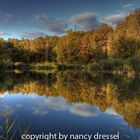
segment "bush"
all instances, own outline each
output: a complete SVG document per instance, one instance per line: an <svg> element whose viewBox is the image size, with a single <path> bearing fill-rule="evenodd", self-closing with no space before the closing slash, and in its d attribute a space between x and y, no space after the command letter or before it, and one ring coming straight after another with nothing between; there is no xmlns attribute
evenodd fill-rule
<svg viewBox="0 0 140 140"><path fill-rule="evenodd" d="M111 71L117 73L115 72L120 73L120 72L123 73L128 73L130 72L135 73L139 73L140 71L140 59L136 57L131 57L133 58L124 59L126 60L119 59L115 59L108 61L110 60L105 60L98 62L100 63L92 64L90 67L91 70L96 71Z"/></svg>

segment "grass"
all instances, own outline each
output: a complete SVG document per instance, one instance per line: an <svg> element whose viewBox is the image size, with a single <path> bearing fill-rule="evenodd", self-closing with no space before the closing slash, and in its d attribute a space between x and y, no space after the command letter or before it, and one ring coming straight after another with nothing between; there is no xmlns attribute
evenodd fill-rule
<svg viewBox="0 0 140 140"><path fill-rule="evenodd" d="M63 71L66 70L82 70L83 68L83 66L82 65L74 64L57 64L57 70Z"/></svg>
<svg viewBox="0 0 140 140"><path fill-rule="evenodd" d="M30 66L30 70L51 70L55 69L55 64L49 63L38 63L34 64L31 64Z"/></svg>
<svg viewBox="0 0 140 140"><path fill-rule="evenodd" d="M3 114L5 115L1 114L0 113L0 117L2 121L2 124L0 124L0 140L18 140L18 136L19 137L23 134L27 134L30 126L25 129L25 130L21 132L21 129L18 129L17 126L17 117L13 120L11 122L10 114L8 113Z"/></svg>
<svg viewBox="0 0 140 140"><path fill-rule="evenodd" d="M35 63L29 64L31 63L24 64L26 63L16 62L14 65L14 70L27 71L29 70L34 71L64 71L71 70L69 71L78 70L83 70L87 72L94 73L104 72L105 73L112 73L122 75L127 75L131 77L131 76L138 75L140 74L140 58L136 57L132 57L130 58L124 59L118 58L110 60L103 60L97 63L89 64L84 64L86 65L80 64L68 64L46 63L48 62L40 63Z"/></svg>
<svg viewBox="0 0 140 140"><path fill-rule="evenodd" d="M43 71L47 70L45 71L52 70L60 71L71 70L79 70L83 69L83 66L82 65L72 64L63 64L49 63L39 63L35 64L31 64L30 66L30 70L33 71Z"/></svg>
<svg viewBox="0 0 140 140"><path fill-rule="evenodd" d="M129 76L135 75L139 75L140 73L140 59L135 57L131 57L133 58L123 59L119 59L121 58L110 60L111 61L107 60L105 60L98 62L100 63L95 63L91 65L90 64L88 69L91 71L98 72L110 72L116 74L127 74Z"/></svg>
<svg viewBox="0 0 140 140"><path fill-rule="evenodd" d="M5 140L13 140L15 135L15 132L12 132L16 121L17 119L16 117L11 123L10 120L10 115L8 114L3 114L5 115L1 115L3 122L4 123L0 125L0 127L2 134L0 135L0 139Z"/></svg>

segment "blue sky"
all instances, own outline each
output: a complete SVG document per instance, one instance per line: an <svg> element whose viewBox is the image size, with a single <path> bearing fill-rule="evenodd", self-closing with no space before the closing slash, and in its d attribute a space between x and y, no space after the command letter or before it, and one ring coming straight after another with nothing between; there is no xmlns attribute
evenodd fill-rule
<svg viewBox="0 0 140 140"><path fill-rule="evenodd" d="M0 0L0 36L6 39L10 37L19 38L33 38L42 35L42 36L47 34L50 35L58 35L65 34L66 31L71 28L75 30L87 30L98 27L104 22L109 24L114 27L118 22L122 20L127 16L129 12L133 11L135 9L140 7L140 1L138 0L82 0Z"/></svg>

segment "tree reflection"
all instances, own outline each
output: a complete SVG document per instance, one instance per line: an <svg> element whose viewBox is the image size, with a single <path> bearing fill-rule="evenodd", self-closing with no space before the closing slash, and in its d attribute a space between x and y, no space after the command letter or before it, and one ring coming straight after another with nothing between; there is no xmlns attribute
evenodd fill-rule
<svg viewBox="0 0 140 140"><path fill-rule="evenodd" d="M68 104L77 103L86 103L95 106L99 107L100 111L105 112L109 108L113 107L119 115L123 115L125 120L131 125L135 127L140 127L140 85L139 87L140 80L139 78L131 79L124 77L119 77L112 75L92 75L88 73L80 72L64 72L46 73L48 74L42 73L32 73L34 72L18 73L10 72L12 73L1 73L0 78L0 95L4 95L7 90L9 94L19 94L17 93L27 94L34 93L40 96L44 95L49 96L62 97L66 99Z"/></svg>

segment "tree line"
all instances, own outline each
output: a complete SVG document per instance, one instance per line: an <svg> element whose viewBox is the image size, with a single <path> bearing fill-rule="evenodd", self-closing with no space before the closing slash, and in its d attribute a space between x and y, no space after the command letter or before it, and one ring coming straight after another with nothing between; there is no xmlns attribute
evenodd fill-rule
<svg viewBox="0 0 140 140"><path fill-rule="evenodd" d="M66 64L82 64L93 63L98 62L102 60L110 60L116 58L122 58L124 59L132 57L136 57L140 58L140 9L137 9L131 13L122 21L117 24L115 28L113 28L107 24L103 24L98 28L92 30L86 31L75 31L69 30L66 35L62 36L51 36L39 37L35 39L31 40L27 39L19 39L9 38L7 41L0 37L0 64L11 64L16 62L29 63L37 63L48 62Z"/></svg>

